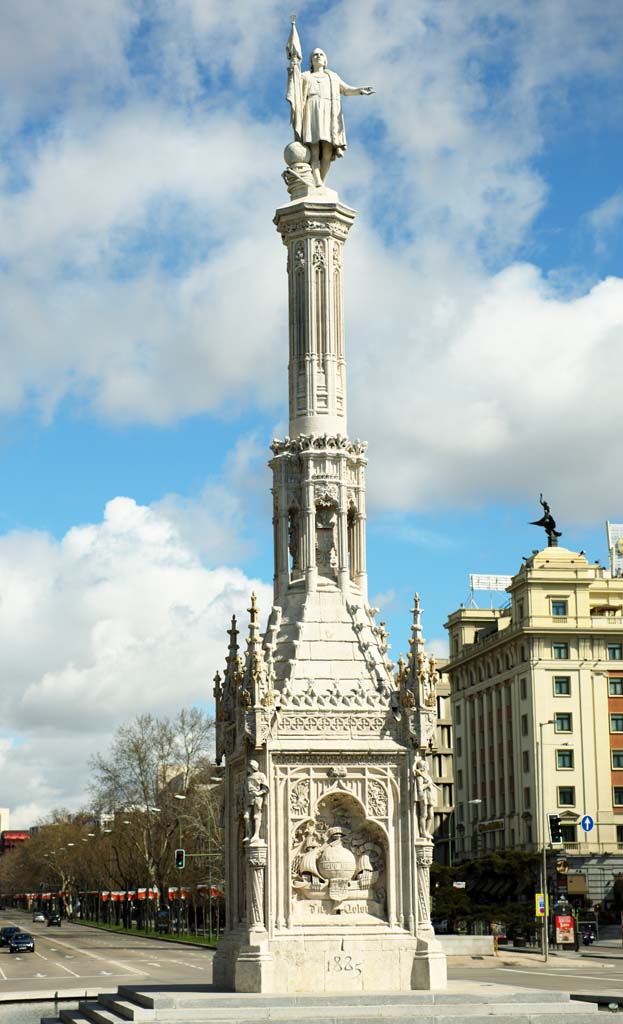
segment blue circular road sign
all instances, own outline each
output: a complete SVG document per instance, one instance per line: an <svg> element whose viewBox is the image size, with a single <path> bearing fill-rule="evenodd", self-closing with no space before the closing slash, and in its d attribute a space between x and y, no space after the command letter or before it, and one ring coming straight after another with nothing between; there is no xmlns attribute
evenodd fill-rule
<svg viewBox="0 0 623 1024"><path fill-rule="evenodd" d="M584 831L588 833L593 829L595 823L593 818L589 815L584 815L581 820L581 826Z"/></svg>

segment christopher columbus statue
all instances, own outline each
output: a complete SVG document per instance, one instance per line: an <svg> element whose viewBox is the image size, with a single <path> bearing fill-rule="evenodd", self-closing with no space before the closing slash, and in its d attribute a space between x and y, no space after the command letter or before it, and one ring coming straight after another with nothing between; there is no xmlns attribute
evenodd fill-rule
<svg viewBox="0 0 623 1024"><path fill-rule="evenodd" d="M302 55L294 14L291 19L291 30L285 50L290 62L288 73L288 84L286 98L291 107L291 121L296 141L309 148L310 154L309 161L316 187L324 186L331 162L345 153L346 141L341 104L341 95L371 95L375 90L371 87L353 87L346 84L335 72L328 70L326 53L317 47L310 55L310 70L301 72L300 67Z"/></svg>

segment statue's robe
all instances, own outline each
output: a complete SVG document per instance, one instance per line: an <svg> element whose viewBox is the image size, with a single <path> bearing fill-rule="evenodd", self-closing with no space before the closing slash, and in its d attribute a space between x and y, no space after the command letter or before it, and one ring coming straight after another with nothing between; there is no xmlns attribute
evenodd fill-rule
<svg viewBox="0 0 623 1024"><path fill-rule="evenodd" d="M333 149L332 158L341 157L346 149L346 140L343 116L341 106L341 95L348 94L356 91L345 84L335 72L326 70L322 73L302 72L296 67L290 70L287 98L291 105L291 121L297 139L305 144L324 142L330 143Z"/></svg>

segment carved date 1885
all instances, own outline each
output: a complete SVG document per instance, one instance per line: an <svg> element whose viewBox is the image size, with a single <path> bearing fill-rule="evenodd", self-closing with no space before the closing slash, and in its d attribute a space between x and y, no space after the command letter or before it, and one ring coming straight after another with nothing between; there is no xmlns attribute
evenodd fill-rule
<svg viewBox="0 0 623 1024"><path fill-rule="evenodd" d="M327 971L330 973L353 973L357 975L362 975L363 961L355 962L351 955L342 954L330 956L327 961Z"/></svg>

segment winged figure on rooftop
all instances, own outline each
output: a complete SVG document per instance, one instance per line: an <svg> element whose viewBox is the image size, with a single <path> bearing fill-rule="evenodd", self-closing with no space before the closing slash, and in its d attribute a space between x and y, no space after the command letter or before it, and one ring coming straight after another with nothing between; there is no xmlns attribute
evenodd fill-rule
<svg viewBox="0 0 623 1024"><path fill-rule="evenodd" d="M562 536L562 532L556 530L556 522L551 512L548 502L544 500L542 492L539 498L544 514L538 521L531 522L530 525L542 526L545 530L548 538L548 546L553 547L558 546L558 538Z"/></svg>

